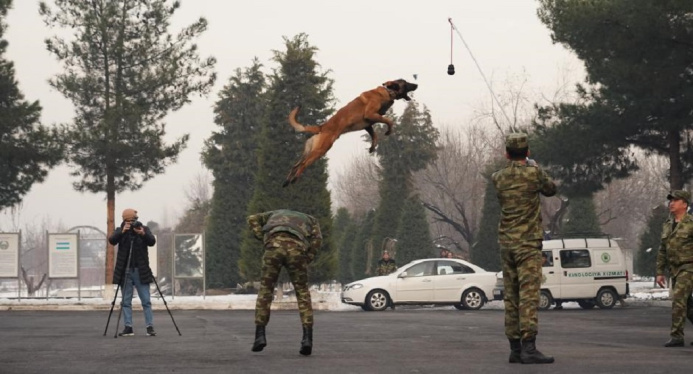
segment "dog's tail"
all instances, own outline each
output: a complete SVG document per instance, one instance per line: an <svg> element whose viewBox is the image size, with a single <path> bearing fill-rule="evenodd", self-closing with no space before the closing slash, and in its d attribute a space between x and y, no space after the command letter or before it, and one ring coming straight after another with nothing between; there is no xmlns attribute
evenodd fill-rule
<svg viewBox="0 0 693 374"><path fill-rule="evenodd" d="M315 134L320 133L320 126L303 125L298 122L296 118L302 106L298 106L293 109L290 113L288 117L288 121L293 128L297 132L306 132Z"/></svg>

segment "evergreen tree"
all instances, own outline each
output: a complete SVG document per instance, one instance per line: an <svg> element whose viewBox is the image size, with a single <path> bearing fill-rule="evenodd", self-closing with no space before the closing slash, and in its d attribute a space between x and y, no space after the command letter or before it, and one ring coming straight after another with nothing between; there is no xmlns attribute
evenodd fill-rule
<svg viewBox="0 0 693 374"><path fill-rule="evenodd" d="M584 179L583 188L598 189L611 178L626 176L636 168L636 160L630 146L637 146L649 153L659 154L669 158L670 189L681 189L693 174L693 144L690 140L690 132L693 128L693 80L691 41L693 37L693 2L686 0L650 1L617 0L605 1L559 0L540 0L539 19L552 31L552 39L570 49L584 62L589 86L578 86L578 93L582 99L581 103L566 105L552 105L540 114L544 122L555 124L545 128L542 137L551 137L555 152L563 159L560 163L567 180ZM576 182L561 187L566 190Z"/></svg>
<svg viewBox="0 0 693 374"><path fill-rule="evenodd" d="M44 181L49 169L61 161L64 149L63 142L57 130L40 125L40 119L41 107L38 101L28 102L20 90L14 76L14 63L3 58L8 45L7 41L2 39L6 26L4 21L8 10L11 6L13 0L0 0L0 179L2 180L0 190L0 210L13 206L21 202L24 195L29 192L34 183L39 183Z"/></svg>
<svg viewBox="0 0 693 374"><path fill-rule="evenodd" d="M352 268L354 245L357 239L358 232L360 227L358 221L352 219L349 222L339 242L338 267L338 274L337 279L342 284L346 284L354 280L355 280Z"/></svg>
<svg viewBox="0 0 693 374"><path fill-rule="evenodd" d="M417 259L428 258L432 257L434 251L428 223L426 217L426 211L417 194L406 199L402 210L401 221L398 228L397 237L397 244L396 259L398 266L403 265Z"/></svg>
<svg viewBox="0 0 693 374"><path fill-rule="evenodd" d="M274 51L274 61L280 65L270 77L267 110L263 122L259 142L258 167L256 175L256 186L248 208L248 214L285 208L300 211L316 217L319 221L324 239L323 244L309 270L310 282L320 282L330 279L335 275L337 265L331 237L332 225L330 194L327 188L327 164L324 158L310 166L299 182L285 188L281 187L285 176L301 153L306 138L304 134L296 134L287 121L288 112L298 105L302 105L301 120L307 124L321 124L332 111L332 80L327 77L327 73L318 72L319 65L314 58L318 48L309 45L306 34L300 34L291 39L284 38L286 51ZM247 230L241 245L240 272L245 279L254 280L260 278L262 246Z"/></svg>
<svg viewBox="0 0 693 374"><path fill-rule="evenodd" d="M393 119L396 124L391 135L384 137L377 149L377 154L380 160L382 178L379 186L380 202L375 220L375 227L373 235L373 244L377 253L381 253L381 244L386 237L398 239L398 246L407 245L396 237L399 225L420 225L428 230L429 226L424 214L422 221L420 216L405 217L405 220L419 220L412 222L403 222L402 214L406 201L413 193L412 180L413 173L424 168L437 157L436 143L439 135L438 131L433 125L430 113L425 106L421 110L416 100L410 100L407 105L400 119Z"/></svg>
<svg viewBox="0 0 693 374"><path fill-rule="evenodd" d="M206 233L207 253L207 283L209 287L235 287L241 280L238 270L243 235L247 229L246 215L255 184L255 175L257 168L257 143L266 104L264 92L266 87L265 78L260 69L262 65L255 59L252 66L242 71L238 69L221 92L215 106L215 123L222 128L206 140L202 155L204 163L214 174L212 204Z"/></svg>
<svg viewBox="0 0 693 374"><path fill-rule="evenodd" d="M565 222L563 223L560 235L563 237L591 237L603 235L599 224L595 206L592 197L576 197L570 199L570 205L567 212Z"/></svg>
<svg viewBox="0 0 693 374"><path fill-rule="evenodd" d="M341 281L343 279L342 274L344 269L350 258L350 250L348 253L343 246L345 244L343 240L349 230L352 226L352 220L347 209L342 207L337 210L334 220L332 233L333 241L336 247L336 257L338 266L336 272L337 279Z"/></svg>
<svg viewBox="0 0 693 374"><path fill-rule="evenodd" d="M54 2L54 8L41 1L40 12L48 26L67 30L71 34L68 40L56 35L46 41L47 49L63 63L65 70L50 81L51 86L71 100L76 108L73 122L65 125L69 162L74 166L72 175L81 179L73 184L77 191L105 192L107 208L107 232L113 232L115 199L117 192L140 189L145 182L164 171L166 166L175 161L189 139L187 134L168 145L163 142L166 133L163 120L168 113L179 109L190 101L192 94L207 94L215 81L214 58L201 59L194 41L207 29L207 21L202 17L173 37L168 31L172 17L181 4L176 0L169 6L166 0L63 0ZM106 282L112 279L114 254L112 246L108 244L106 258Z"/></svg>
<svg viewBox="0 0 693 374"><path fill-rule="evenodd" d="M500 218L500 205L495 187L490 177L493 171L497 170L503 162L499 160L494 164L496 167L491 166L486 174L488 179L484 196L484 201L482 211L482 216L476 242L472 246L470 252L471 262L489 271L501 271L500 250L498 239L498 226Z"/></svg>
<svg viewBox="0 0 693 374"><path fill-rule="evenodd" d="M375 253L373 243L372 235L376 214L376 210L370 210L363 219L359 227L358 232L351 246L351 272L354 280L362 279L366 277L373 276L372 271Z"/></svg>
<svg viewBox="0 0 693 374"><path fill-rule="evenodd" d="M639 275L644 276L656 276L656 261L657 253L660 247L661 241L662 226L668 217L668 210L663 206L659 206L653 210L652 215L647 223L646 229L640 237L640 242L634 263L634 272Z"/></svg>

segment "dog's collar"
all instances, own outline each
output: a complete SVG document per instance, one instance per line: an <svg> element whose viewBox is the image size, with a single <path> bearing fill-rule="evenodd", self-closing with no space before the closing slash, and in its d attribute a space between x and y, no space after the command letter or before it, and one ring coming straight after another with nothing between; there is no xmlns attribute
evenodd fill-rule
<svg viewBox="0 0 693 374"><path fill-rule="evenodd" d="M387 91L391 99L393 100L395 99L397 95L397 91L391 89L385 86L383 86Z"/></svg>

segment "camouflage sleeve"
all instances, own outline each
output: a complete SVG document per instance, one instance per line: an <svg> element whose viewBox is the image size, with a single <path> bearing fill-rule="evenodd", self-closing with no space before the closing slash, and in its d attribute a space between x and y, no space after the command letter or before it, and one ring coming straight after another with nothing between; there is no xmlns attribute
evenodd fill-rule
<svg viewBox="0 0 693 374"><path fill-rule="evenodd" d="M314 217L311 221L311 229L309 241L310 241L309 256L313 259L322 245L322 236L319 224L317 220Z"/></svg>
<svg viewBox="0 0 693 374"><path fill-rule="evenodd" d="M667 250L665 241L662 238L660 245L660 247L657 254L656 263L656 275L664 275L666 272L666 252Z"/></svg>
<svg viewBox="0 0 693 374"><path fill-rule="evenodd" d="M250 229L253 234L257 239L262 240L264 235L262 228L266 223L269 217L269 213L261 213L259 214L252 215L247 218L247 221Z"/></svg>
<svg viewBox="0 0 693 374"><path fill-rule="evenodd" d="M540 190L541 194L545 196L554 196L558 192L555 184L547 173L543 169L539 169L539 176L541 185Z"/></svg>

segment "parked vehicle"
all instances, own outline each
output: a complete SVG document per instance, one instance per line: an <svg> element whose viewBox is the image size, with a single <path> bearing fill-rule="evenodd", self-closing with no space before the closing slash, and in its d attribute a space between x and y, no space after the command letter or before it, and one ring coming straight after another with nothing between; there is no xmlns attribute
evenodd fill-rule
<svg viewBox="0 0 693 374"><path fill-rule="evenodd" d="M344 286L341 296L342 303L361 306L364 311L382 311L393 305L451 305L460 310L474 310L479 309L490 299L496 281L495 274L463 260L455 259L432 258L413 261L401 267L396 271L388 275L368 278L353 282Z"/></svg>
<svg viewBox="0 0 693 374"><path fill-rule="evenodd" d="M603 309L610 309L622 298L626 298L629 292L627 266L624 253L615 240L604 238L586 238L582 239L560 239L543 241L543 252L547 259L542 269L543 277L540 296L539 309L548 309L556 302L576 301L584 309L590 309L596 306ZM497 284L493 292L494 300L502 300L504 289L501 271L498 275Z"/></svg>

